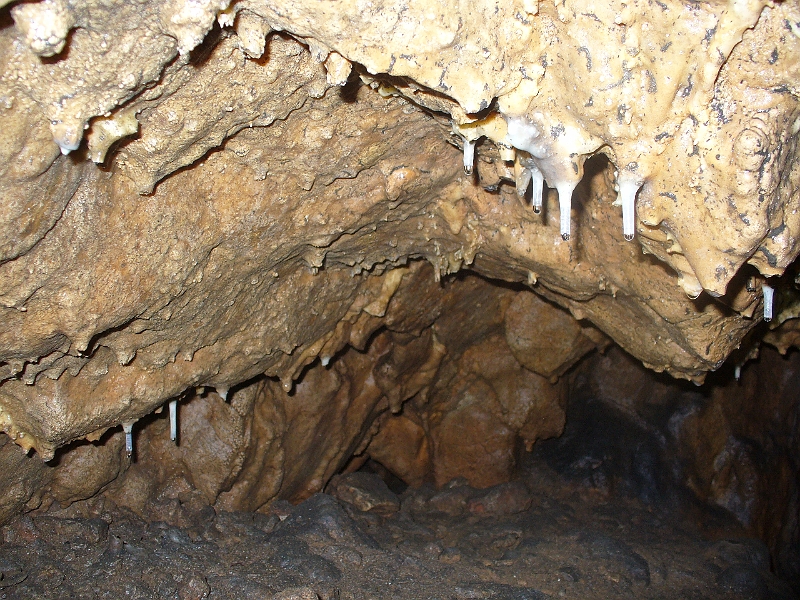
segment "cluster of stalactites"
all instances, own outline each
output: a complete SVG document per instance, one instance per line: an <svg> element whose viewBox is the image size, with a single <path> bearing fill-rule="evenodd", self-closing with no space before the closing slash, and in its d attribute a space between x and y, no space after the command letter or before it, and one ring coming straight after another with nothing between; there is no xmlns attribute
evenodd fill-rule
<svg viewBox="0 0 800 600"><path fill-rule="evenodd" d="M602 141L588 139L582 132L560 123L548 133L543 126L524 117L514 117L493 113L488 117L468 124L454 124L453 129L463 140L465 174L471 175L474 167L476 142L482 137L487 137L498 145L503 160L514 161L517 191L521 198L526 196L528 188L532 187L531 195L533 210L538 213L542 207L544 183L558 191L560 218L560 232L563 240L569 241L571 233L571 206L573 193L583 176L583 167L585 160L602 146ZM622 205L623 219L623 237L630 242L635 238L635 207L636 197L644 182L643 177L628 170L617 170L617 204Z"/></svg>
<svg viewBox="0 0 800 600"><path fill-rule="evenodd" d="M169 429L171 441L178 445L178 399L173 399L168 402ZM136 421L122 421L121 426L125 435L125 451L126 455L129 459L133 458L134 452L134 445L133 432ZM218 385L215 392L221 397L223 401L227 402L229 389ZM202 392L202 388L198 388L198 392ZM160 412L160 408L155 412Z"/></svg>
<svg viewBox="0 0 800 600"><path fill-rule="evenodd" d="M525 117L516 117L493 113L489 117L465 124L453 123L453 131L463 139L464 170L467 175L473 175L476 143L484 136L497 145L502 160L514 163L515 182L518 195L524 199L531 188L531 204L535 213L541 213L544 196L542 187L546 184L558 192L561 238L568 242L571 234L571 205L573 192L582 178L584 161L602 147L602 141L588 139L583 132L560 123L548 132L543 124L534 122ZM622 226L624 240L634 240L636 229L636 197L647 179L644 175L626 167L615 170L617 198L614 204L622 207ZM763 297L763 319L768 322L773 318L774 288L766 282L762 287Z"/></svg>

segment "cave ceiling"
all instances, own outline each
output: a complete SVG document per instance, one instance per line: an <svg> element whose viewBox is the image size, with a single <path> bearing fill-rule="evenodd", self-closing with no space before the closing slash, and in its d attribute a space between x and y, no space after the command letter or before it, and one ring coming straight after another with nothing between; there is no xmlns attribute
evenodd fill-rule
<svg viewBox="0 0 800 600"><path fill-rule="evenodd" d="M279 379L287 393L318 359L325 367L347 346L363 349L374 332L403 320L406 333L419 335L431 320L414 327L420 272L442 283L463 269L528 290L564 309L593 333L580 339L612 339L649 368L699 382L740 347L753 346L771 325L796 317L793 264L800 249L798 133L800 129L800 8L796 1L472 2L145 0L0 2L0 426L21 446L49 459L60 445L138 420L189 389L212 386L224 399L230 388L262 375ZM519 359L529 370L556 378L583 350L554 363L546 351ZM460 303L464 315L487 308ZM533 344L519 331L511 344ZM515 323L531 326L518 309Z"/></svg>

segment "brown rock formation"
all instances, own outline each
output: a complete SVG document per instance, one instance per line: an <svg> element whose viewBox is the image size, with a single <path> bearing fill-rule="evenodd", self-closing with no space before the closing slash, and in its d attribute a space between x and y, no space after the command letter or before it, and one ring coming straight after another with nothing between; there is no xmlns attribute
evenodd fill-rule
<svg viewBox="0 0 800 600"><path fill-rule="evenodd" d="M514 467L518 438L530 447L538 439L559 435L564 423L562 384L554 385L517 363L502 334L509 303L520 293L472 276L449 281L444 290L433 280L431 266L415 261L410 267L393 271L405 273L383 319L374 319L360 332L364 349L347 348L324 368L317 363L304 371L289 393L279 381L263 378L229 392L227 400L204 387L180 400L177 410L179 426L178 444L171 442L166 411L145 418L134 428L134 464L124 460L122 432L107 433L97 444L85 443L60 454L39 478L51 484L35 498L34 504L67 503L93 495L112 481L106 496L140 514L179 523L187 521L182 512L210 504L225 510L257 510L276 497L299 501L318 491L357 454L356 463L372 456L406 481L444 483L461 476L481 488L508 479ZM475 312L470 331L480 342L471 341L459 332L457 304L475 300L484 310ZM16 448L13 456L34 468L42 463L37 459L24 459ZM539 300L530 305L547 316L552 307ZM415 308L430 306L422 322ZM75 477L82 468L92 476Z"/></svg>
<svg viewBox="0 0 800 600"><path fill-rule="evenodd" d="M800 521L797 508L799 483L797 473L800 451L796 429L800 415L796 393L800 371L800 355L796 352L785 358L771 349L765 349L759 358L742 369L739 382L729 376L720 377L703 391L679 386L668 380L656 380L630 358L615 350L603 356L594 356L582 370L595 397L656 433L665 461L664 471L672 471L702 502L724 508L768 544L778 569L797 572L797 545L800 540Z"/></svg>
<svg viewBox="0 0 800 600"><path fill-rule="evenodd" d="M116 485L135 507L181 495L253 510L276 496L298 500L319 488L354 455L365 450L411 482L465 476L478 486L508 478L518 437L528 446L561 430L564 416L557 377L605 338L591 324L652 369L699 381L744 342L758 342L764 276L780 291L793 283L776 280L800 252L797 214L800 33L797 3L599 3L586 13L579 3L396 3L279 3L262 0L139 3L51 0L0 7L0 426L19 446L52 460L58 447L86 437L104 444L77 446L54 468L24 460L3 442L0 461L20 477L4 483L2 517L39 498L67 503L102 489L121 471L122 436L107 429L148 418L169 400L204 393L181 407L181 448L166 447L160 418L145 426L136 445L160 460L139 463ZM515 286L495 288L479 280L446 278L465 267ZM463 445L467 430L487 443L472 456ZM540 215L526 205L530 182L534 202L547 181ZM70 473L92 466L94 475L76 487ZM467 473L464 457L486 469ZM225 403L229 389L246 384Z"/></svg>

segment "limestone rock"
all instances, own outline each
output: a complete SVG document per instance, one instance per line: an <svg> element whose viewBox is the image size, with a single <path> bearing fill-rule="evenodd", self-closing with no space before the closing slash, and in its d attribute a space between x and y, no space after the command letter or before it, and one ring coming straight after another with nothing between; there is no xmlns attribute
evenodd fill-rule
<svg viewBox="0 0 800 600"><path fill-rule="evenodd" d="M400 502L397 496L389 489L384 481L376 473L356 472L333 478L330 484L332 494L341 501L347 502L363 512L371 511L382 514L391 514L400 509Z"/></svg>
<svg viewBox="0 0 800 600"><path fill-rule="evenodd" d="M531 506L533 499L530 493L523 483L513 481L492 487L483 493L471 499L468 503L468 510L472 513L478 515L487 515L500 516L514 514L525 511Z"/></svg>
<svg viewBox="0 0 800 600"><path fill-rule="evenodd" d="M402 415L387 415L380 421L379 430L371 440L367 451L371 457L409 485L419 487L429 479L432 469L430 439L422 425L412 418Z"/></svg>
<svg viewBox="0 0 800 600"><path fill-rule="evenodd" d="M470 484L477 487L485 487L506 481L511 477L514 462L513 457L514 433L499 417L500 407L496 396L487 383L477 380L456 390L457 407L444 416L435 431L435 477L437 484L441 485L459 476L466 477ZM481 440L479 445L474 444L476 439Z"/></svg>
<svg viewBox="0 0 800 600"><path fill-rule="evenodd" d="M566 313L542 301L533 294L518 294L505 314L505 334L506 340L515 358L525 367L545 377L560 376L586 353L595 348L595 342L583 335L580 325Z"/></svg>
<svg viewBox="0 0 800 600"><path fill-rule="evenodd" d="M451 105L434 100L429 106L450 112L469 147L481 136L528 154L528 164L554 188L558 188L560 209L568 212L571 193L581 178L585 158L594 153L605 152L617 167L618 200L627 214L626 236L633 235L634 206L638 192L640 231L646 247L679 272L684 290L695 296L704 289L716 296L723 295L737 270L748 261L768 276L778 274L797 256L798 223L780 209L797 183L777 183L777 173L787 172L797 182L795 144L797 111L796 60L800 46L797 30L782 24L796 22L797 7L789 2L765 8L766 1L689 8L678 3L601 3L585 13L580 6L540 3L531 14L511 4L499 10L493 3L472 4L465 14L457 2L444 3L431 10L425 3L374 3L366 10L355 4L320 11L314 2L297 2L284 9L274 2L254 0L246 4L274 26L310 39L366 66L368 72L408 78L421 85L398 86L401 92L424 104L436 92L451 98ZM469 130L491 104L506 119L476 131ZM569 235L569 214L561 215L561 232Z"/></svg>
<svg viewBox="0 0 800 600"><path fill-rule="evenodd" d="M496 287L477 277L465 277L448 285L440 306L431 313L440 315L432 327L437 342L445 353L438 359L436 375L404 403L400 414L383 414L377 422L378 429L366 449L368 455L405 481L416 486L431 480L440 486L460 476L476 487L486 487L507 480L513 470L515 449L520 440L530 449L536 441L559 434L564 425L563 387L525 368L517 361L507 343L503 331L516 297L512 291ZM532 319L545 321L555 309L540 301L534 301ZM554 362L550 356L536 364L541 371ZM562 357L566 364L556 364L556 369L569 367L569 357ZM404 291L399 289L396 301L404 297ZM461 307L468 302L471 308Z"/></svg>
<svg viewBox="0 0 800 600"><path fill-rule="evenodd" d="M678 385L667 378L655 379L632 359L614 349L581 365L582 375L589 384L592 396L617 409L639 427L646 427L657 442L656 452L666 468L655 470L659 478L670 472L703 503L714 505L730 513L744 526L769 545L773 558L787 574L797 572L795 553L788 548L800 538L800 523L797 516L798 481L794 471L800 448L794 429L798 416L796 397L800 360L797 351L784 358L773 350L765 347L756 361L749 362L742 367L739 382L731 376L732 368L704 389ZM636 448L634 465L644 473L653 456L645 444L625 443L630 448Z"/></svg>
<svg viewBox="0 0 800 600"><path fill-rule="evenodd" d="M435 481L440 485L457 477L465 477L473 487L485 487L507 481L513 471L515 450L518 435L530 449L536 440L558 435L564 426L564 412L560 402L559 388L540 376L526 370L518 364L500 336L491 337L472 347L460 357L455 375L451 378L443 377L437 384L438 390L432 396L430 412L427 418L432 444Z"/></svg>
<svg viewBox="0 0 800 600"><path fill-rule="evenodd" d="M764 342L773 346L782 354L786 354L791 348L800 348L800 320L794 318L784 322L777 328L766 333L763 339Z"/></svg>
<svg viewBox="0 0 800 600"><path fill-rule="evenodd" d="M76 501L89 498L101 491L124 471L127 466L124 461L123 447L124 443L122 435L115 435L100 445L85 441L61 455L53 469L53 474L47 495L64 507Z"/></svg>
<svg viewBox="0 0 800 600"><path fill-rule="evenodd" d="M24 451L14 445L7 436L1 436L0 441L0 464L2 464L4 476L0 489L0 522L4 522L21 511L23 507L47 483L52 476L52 471L40 461L28 458ZM34 507L38 504L35 500Z"/></svg>
<svg viewBox="0 0 800 600"><path fill-rule="evenodd" d="M800 41L797 3L602 2L585 12L581 3L406 2L339 3L208 0L0 3L7 24L0 33L0 429L21 446L51 460L60 446L148 417L170 400L207 392L189 411L187 448L208 445L209 452L174 460L188 473L175 489L227 506L256 508L274 497L305 498L375 439L375 455L403 438L411 444L394 466L413 481L469 476L455 449L465 431L479 432L489 443L479 459L490 470L475 485L498 483L511 472L514 444L557 434L563 420L559 387L545 379L562 374L600 339L553 307L558 306L607 335L647 367L699 382L741 345L758 343L765 276L780 291L795 285L784 272L800 252L797 210ZM180 478L132 469L142 502ZM253 395L240 407L224 404L228 390L244 383ZM468 268L503 284L496 290L453 274ZM539 305L559 327L548 332L530 313ZM52 490L59 502L81 496L61 482ZM322 446L313 445L331 419L341 422ZM49 479L44 468L30 466L35 488ZM34 494L27 488L8 504L18 507ZM105 486L117 463L91 486ZM445 288L436 295L423 275ZM208 420L218 429L203 437Z"/></svg>

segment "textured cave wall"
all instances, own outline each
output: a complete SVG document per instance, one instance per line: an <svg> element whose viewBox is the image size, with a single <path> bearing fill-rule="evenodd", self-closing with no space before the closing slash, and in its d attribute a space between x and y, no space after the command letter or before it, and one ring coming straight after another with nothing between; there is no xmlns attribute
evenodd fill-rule
<svg viewBox="0 0 800 600"><path fill-rule="evenodd" d="M607 466L615 462L636 475L623 482L629 489L619 491L635 494L649 503L667 502L679 504L684 500L667 492L674 481L691 492L689 496L734 516L746 529L769 545L774 571L795 582L800 574L800 418L800 405L797 401L800 354L796 350L783 357L772 348L764 348L756 360L743 367L737 381L732 364L712 376L703 388L655 377L618 349L592 356L573 372L572 384L588 402L575 401L578 413L569 416L582 424L553 443L563 450L580 446L592 447L592 437L604 438L604 433L591 430L595 422L623 423L610 435L622 438L609 445L607 437L591 455L594 460L585 460L573 470L578 476L599 482L602 493L612 492L619 475ZM630 480L638 483L631 489Z"/></svg>
<svg viewBox="0 0 800 600"><path fill-rule="evenodd" d="M527 291L498 286L476 276L453 278L440 287L429 264L417 261L401 271L405 274L382 319L374 318L359 332L360 342L347 348L323 367L318 361L304 371L290 392L278 380L261 377L229 391L225 400L212 388L193 388L178 404L179 436L176 444L170 440L166 410L143 419L136 427L134 463L124 457L122 431L111 430L94 443L82 443L59 452L48 466L15 450L3 463L14 469L9 457L39 470L27 490L5 497L4 514L12 514L25 502L31 507L65 506L105 489L107 497L142 514L181 523L183 510L196 510L208 505L227 510L258 510L277 497L297 502L322 489L334 474L345 468L354 468L370 457L381 461L399 477L415 485L429 482L441 485L459 476L482 488L508 479L513 471L520 441L530 447L538 440L558 435L564 426L564 381L550 376L553 369L563 369L606 340L594 329L578 327L571 317ZM560 322L572 334L550 347L541 374L528 370L514 356L531 362L539 352L508 335L516 329L521 307L538 318L540 332ZM481 308L466 319L470 336L464 336L464 303ZM92 477L75 477L84 471ZM476 435L484 442L475 446Z"/></svg>
<svg viewBox="0 0 800 600"><path fill-rule="evenodd" d="M366 445L407 480L444 482L461 473L459 439L465 427L485 432L492 450L471 459L486 466L482 486L509 476L517 437L529 446L564 425L558 376L608 336L649 368L699 382L742 345L745 356L764 334L762 284L767 276L784 306L774 322L795 318L792 273L780 277L797 256L799 10L794 2L618 3L415 3L339 3L324 10L312 2L48 2L4 4L0 16L0 427L20 446L50 460L63 445L87 438L49 466L21 459L4 437L0 455L9 467L4 515L41 502L66 502L109 485L125 467L118 424L138 422L144 441L164 423L150 415L171 399L206 390L181 410L185 437L160 472L138 463L125 479L141 481L138 507L154 500L182 468L206 502L255 508L273 497L299 498L316 489ZM438 283L464 268L532 290L497 288L485 302L467 286L459 300L443 300ZM218 460L214 469L194 461L190 439L202 444L204 423L217 424ZM85 490L70 489L68 473L90 469L97 474ZM542 213L529 208L537 173L547 182ZM622 209L635 204L635 238L623 239ZM477 143L473 174L465 174L463 149ZM401 457L394 440L410 436L417 445ZM787 348L792 338L776 329L772 343ZM322 437L320 453L306 451Z"/></svg>

